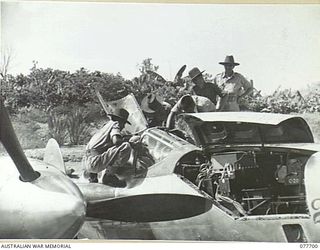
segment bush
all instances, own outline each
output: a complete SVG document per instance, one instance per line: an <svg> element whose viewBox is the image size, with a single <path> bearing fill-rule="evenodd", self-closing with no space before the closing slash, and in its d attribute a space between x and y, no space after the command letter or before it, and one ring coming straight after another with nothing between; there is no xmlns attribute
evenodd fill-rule
<svg viewBox="0 0 320 250"><path fill-rule="evenodd" d="M72 110L74 111L68 116L67 121L67 128L70 140L70 144L73 145L78 145L82 143L90 136L89 129L89 125L87 122L87 112L83 109L85 108L77 108Z"/></svg>
<svg viewBox="0 0 320 250"><path fill-rule="evenodd" d="M90 124L93 120L92 109L96 112L100 112L101 108L98 110L95 105L90 105L89 108L85 106L70 105L66 106L62 105L55 108L49 112L48 123L50 136L56 139L60 145L67 144L74 145L78 145L83 143L87 141L90 136ZM99 118L96 119L99 120Z"/></svg>
<svg viewBox="0 0 320 250"><path fill-rule="evenodd" d="M41 123L46 123L47 121L47 114L43 110L32 107L23 107L19 109L16 116L18 117L20 121L29 122L31 121Z"/></svg>
<svg viewBox="0 0 320 250"><path fill-rule="evenodd" d="M55 139L58 143L60 146L64 145L66 139L68 134L67 128L68 124L67 119L67 115L61 115L54 111L50 111L48 117L48 123L49 133L50 137Z"/></svg>
<svg viewBox="0 0 320 250"><path fill-rule="evenodd" d="M320 112L320 90L314 89L307 90L303 96L299 91L294 91L290 89L282 89L278 88L273 94L264 96L258 95L254 95L243 100L242 107L243 109L247 109L258 112L263 111L267 112L288 114L291 113Z"/></svg>
<svg viewBox="0 0 320 250"><path fill-rule="evenodd" d="M106 117L106 114L102 107L100 103L89 103L85 105L86 119L86 120L88 123L97 122L101 120L101 119Z"/></svg>

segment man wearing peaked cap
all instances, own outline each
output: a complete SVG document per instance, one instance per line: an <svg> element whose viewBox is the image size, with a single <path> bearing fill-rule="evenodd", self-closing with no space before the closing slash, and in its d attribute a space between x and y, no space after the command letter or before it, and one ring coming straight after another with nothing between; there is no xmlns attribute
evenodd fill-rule
<svg viewBox="0 0 320 250"><path fill-rule="evenodd" d="M189 76L195 85L192 89L193 94L196 95L202 96L208 98L212 103L217 104L217 96L218 96L222 97L222 93L220 88L216 84L210 83L205 81L202 74L205 71L201 71L196 67L195 67L189 71Z"/></svg>
<svg viewBox="0 0 320 250"><path fill-rule="evenodd" d="M98 182L97 174L106 169L103 179L103 183L107 185L119 187L125 187L126 185L125 181L119 180L116 176L117 172L121 170L129 160L132 150L129 142L123 142L121 132L127 122L130 126L131 124L128 120L129 114L127 110L120 108L122 109L115 109L113 113L109 115L110 120L92 137L86 147L86 153L84 160L86 167L86 171L89 175L89 182Z"/></svg>
<svg viewBox="0 0 320 250"><path fill-rule="evenodd" d="M219 64L224 65L225 71L215 76L214 81L222 90L222 96L219 101L217 107L219 111L240 111L239 102L242 98L251 93L253 89L253 82L248 80L242 75L239 73L233 71L234 67L240 65L239 63L235 62L233 55L228 55L223 62L219 62Z"/></svg>

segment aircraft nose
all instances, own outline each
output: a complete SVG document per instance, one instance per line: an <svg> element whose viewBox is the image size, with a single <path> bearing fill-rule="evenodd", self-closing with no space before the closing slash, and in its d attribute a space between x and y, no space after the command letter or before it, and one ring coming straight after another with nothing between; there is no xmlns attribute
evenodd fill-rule
<svg viewBox="0 0 320 250"><path fill-rule="evenodd" d="M86 210L86 204L82 194L78 187L73 183L70 179L63 175L48 175L48 177L45 173L32 183L42 189L44 193L47 193L47 196L50 197L50 201L47 207L48 211L44 216L47 218L48 224L52 225L56 232L52 231L51 234L58 233L50 238L73 238L78 232L84 222L85 218ZM57 231L57 228L63 229L61 231ZM42 216L41 212L39 216ZM40 218L44 220L46 218Z"/></svg>
<svg viewBox="0 0 320 250"><path fill-rule="evenodd" d="M43 220L48 226L49 224L52 229L46 231L47 235L43 235L43 238L73 238L79 231L84 222L85 218L86 208L85 204L83 200L74 196L64 194L60 193L56 193L55 197L51 197L54 199L53 202L55 204L48 204L48 211L45 213L38 213L38 220Z"/></svg>
<svg viewBox="0 0 320 250"><path fill-rule="evenodd" d="M71 239L75 237L79 231L85 220L86 206L82 199L76 197L71 195L60 193L52 193L45 191L37 194L33 202L24 201L24 205L25 213L22 219L23 227L27 232L31 238L52 239L60 238L61 239Z"/></svg>
<svg viewBox="0 0 320 250"><path fill-rule="evenodd" d="M81 195L77 195L78 189L74 183L72 186L67 178L60 180L58 183L52 175L52 182L45 178L41 180L40 176L37 183L14 181L10 182L0 190L1 202L0 206L1 218L1 224L7 226L0 228L0 232L1 238L35 238L40 239L73 238L76 236L84 222L86 211L86 204ZM64 191L59 186L61 182L70 186L72 190Z"/></svg>

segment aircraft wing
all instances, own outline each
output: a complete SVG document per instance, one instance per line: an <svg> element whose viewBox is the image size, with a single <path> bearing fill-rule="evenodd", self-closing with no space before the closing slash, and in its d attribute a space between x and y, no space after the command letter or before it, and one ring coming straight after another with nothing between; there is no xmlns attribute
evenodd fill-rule
<svg viewBox="0 0 320 250"><path fill-rule="evenodd" d="M132 188L114 188L99 184L79 184L79 187L87 201L87 216L96 218L130 222L148 222L174 220L179 219L186 218L198 215L208 211L212 206L212 202L209 196L196 190L193 184L175 174L144 178L142 183Z"/></svg>

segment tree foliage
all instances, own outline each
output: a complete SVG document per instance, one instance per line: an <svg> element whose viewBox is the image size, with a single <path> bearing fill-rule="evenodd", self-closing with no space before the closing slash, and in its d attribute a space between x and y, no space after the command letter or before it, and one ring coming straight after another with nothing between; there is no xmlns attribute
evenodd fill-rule
<svg viewBox="0 0 320 250"><path fill-rule="evenodd" d="M284 113L282 114L297 113L307 113L320 112L320 93L319 89L315 88L310 88L304 91L304 94L297 90L287 89L283 89L279 88L272 93L273 94L263 96L259 94L254 94L246 98L243 103L243 109L247 109L252 111L261 112Z"/></svg>
<svg viewBox="0 0 320 250"><path fill-rule="evenodd" d="M20 74L16 76L8 75L2 80L1 89L1 94L4 98L6 104L11 112L17 111L21 108L26 107L33 107L47 111L55 109L62 106L61 111L72 104L78 107L87 107L92 108L94 104L98 104L94 89L98 89L106 101L116 100L125 96L130 93L133 93L139 102L146 93L154 93L160 96L165 101L173 105L182 95L190 93L190 79L184 77L179 85L175 81L166 80L156 72L160 67L152 64L152 58L146 58L139 66L140 75L131 80L127 80L122 77L120 73L116 74L106 73L98 71L90 72L83 67L72 73L68 71L56 70L49 68L44 69L38 67L38 63L34 61L29 74L27 75ZM285 113L320 112L320 88L308 87L303 94L299 91L294 91L290 89L283 89L279 88L269 95L262 96L259 91L255 91L252 95L243 100L241 104L243 110ZM206 79L211 79L212 75L205 75Z"/></svg>

